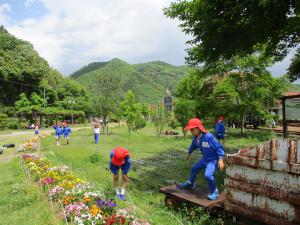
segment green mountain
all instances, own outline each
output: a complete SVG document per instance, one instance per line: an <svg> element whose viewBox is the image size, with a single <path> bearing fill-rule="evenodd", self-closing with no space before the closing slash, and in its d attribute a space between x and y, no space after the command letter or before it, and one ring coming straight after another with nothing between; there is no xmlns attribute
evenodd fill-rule
<svg viewBox="0 0 300 225"><path fill-rule="evenodd" d="M174 90L176 84L182 77L186 75L188 71L188 67L184 66L175 66L159 61L131 65L119 59L114 59L107 62L95 62L83 67L77 71L69 76L88 88L93 95L93 84L95 83L97 75L119 75L122 91L132 90L137 97L139 101L150 103L156 103L164 97L167 89Z"/></svg>

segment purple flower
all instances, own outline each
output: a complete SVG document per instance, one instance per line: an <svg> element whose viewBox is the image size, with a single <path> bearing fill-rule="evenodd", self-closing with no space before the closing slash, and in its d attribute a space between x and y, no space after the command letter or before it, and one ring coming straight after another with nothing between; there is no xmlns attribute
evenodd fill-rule
<svg viewBox="0 0 300 225"><path fill-rule="evenodd" d="M96 201L97 206L103 209L112 208L116 207L117 205L116 203L110 200L106 200L98 199Z"/></svg>

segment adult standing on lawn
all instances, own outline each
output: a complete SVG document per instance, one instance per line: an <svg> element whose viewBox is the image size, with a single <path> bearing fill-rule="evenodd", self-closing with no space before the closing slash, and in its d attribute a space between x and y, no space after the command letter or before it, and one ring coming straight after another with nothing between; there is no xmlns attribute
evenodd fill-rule
<svg viewBox="0 0 300 225"><path fill-rule="evenodd" d="M225 129L224 120L224 116L220 116L217 121L215 125L215 130L216 136L219 142L221 142L221 139L223 144L225 143Z"/></svg>
<svg viewBox="0 0 300 225"><path fill-rule="evenodd" d="M191 155L194 150L199 149L202 154L202 158L198 162L193 165L190 176L189 180L185 182L178 185L177 187L180 189L194 189L195 185L195 181L197 176L201 169L205 169L205 177L207 181L210 192L208 196L208 200L215 200L218 198L219 194L216 184L215 180L214 173L218 165L221 170L223 170L224 166L223 160L224 152L223 146L217 141L211 133L206 130L202 124L201 120L196 118L192 118L194 119L190 119L187 125L183 130L190 130L193 136L192 142L189 148L187 156L185 158L186 160L190 159Z"/></svg>
<svg viewBox="0 0 300 225"><path fill-rule="evenodd" d="M122 147L117 147L112 150L110 154L110 169L113 174L114 182L114 187L116 194L117 198L122 199L120 200L125 200L125 192L126 186L128 179L128 173L130 169L131 165L130 156L128 150ZM120 168L122 171L122 183L121 192L119 189L119 172Z"/></svg>

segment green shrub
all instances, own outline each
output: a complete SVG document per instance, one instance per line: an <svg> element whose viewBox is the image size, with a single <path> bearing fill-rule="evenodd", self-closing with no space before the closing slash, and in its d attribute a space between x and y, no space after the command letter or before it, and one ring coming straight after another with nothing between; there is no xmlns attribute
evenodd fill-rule
<svg viewBox="0 0 300 225"><path fill-rule="evenodd" d="M2 130L6 129L8 124L7 119L7 115L3 113L0 113L0 130Z"/></svg>
<svg viewBox="0 0 300 225"><path fill-rule="evenodd" d="M89 159L90 159L90 162L94 164L100 161L100 156L99 155L95 153L96 154L91 155Z"/></svg>
<svg viewBox="0 0 300 225"><path fill-rule="evenodd" d="M8 126L9 129L18 129L18 123L9 123Z"/></svg>

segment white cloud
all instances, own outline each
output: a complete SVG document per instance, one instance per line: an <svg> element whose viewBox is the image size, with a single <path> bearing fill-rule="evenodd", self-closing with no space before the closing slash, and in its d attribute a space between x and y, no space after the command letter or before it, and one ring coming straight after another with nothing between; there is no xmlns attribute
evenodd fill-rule
<svg viewBox="0 0 300 225"><path fill-rule="evenodd" d="M38 52L53 66L66 73L72 72L87 63L97 60L106 60L117 57L128 61L132 63L150 60L165 60L171 63L179 64L183 64L185 53L184 51L186 38L180 30L176 21L168 19L163 15L162 9L170 4L171 0L84 0L26 0L28 6L38 1L43 4L47 11L45 15L39 19L35 18L27 18L13 25L7 24L8 31L20 38L30 41Z"/></svg>
<svg viewBox="0 0 300 225"><path fill-rule="evenodd" d="M36 0L26 0L24 4L25 8L28 8L29 7L36 2L38 1Z"/></svg>
<svg viewBox="0 0 300 225"><path fill-rule="evenodd" d="M6 3L2 4L0 4L0 24L3 24L7 22L7 18L6 13L10 11L10 5Z"/></svg>

